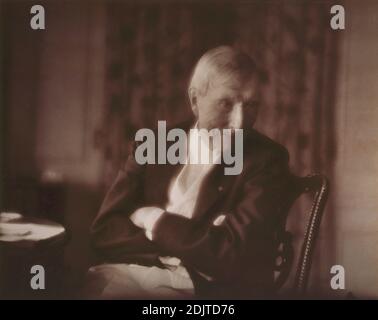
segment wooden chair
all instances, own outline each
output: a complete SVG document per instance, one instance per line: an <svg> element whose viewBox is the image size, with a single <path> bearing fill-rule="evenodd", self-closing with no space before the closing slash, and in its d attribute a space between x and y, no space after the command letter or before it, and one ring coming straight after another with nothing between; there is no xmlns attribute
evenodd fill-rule
<svg viewBox="0 0 378 320"><path fill-rule="evenodd" d="M302 243L295 276L294 284L291 289L294 296L301 296L306 293L311 267L313 254L319 230L322 217L327 200L329 191L329 183L327 178L321 174L312 174L305 177L301 177L293 176L294 188L294 200L304 193L309 193L313 194L313 200L309 215L309 220L307 224L305 235ZM293 264L294 253L292 241L292 234L287 231L284 222L282 230L277 234L277 244L278 252L275 269L278 275L275 281L275 290L277 291L284 285L288 278Z"/></svg>

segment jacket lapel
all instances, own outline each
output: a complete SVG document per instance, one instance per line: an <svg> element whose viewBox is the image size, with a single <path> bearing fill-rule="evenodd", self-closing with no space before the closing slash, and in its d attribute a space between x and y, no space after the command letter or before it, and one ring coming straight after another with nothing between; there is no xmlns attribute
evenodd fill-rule
<svg viewBox="0 0 378 320"><path fill-rule="evenodd" d="M201 185L193 215L193 219L200 219L204 217L211 218L211 215L207 214L208 211L223 198L224 198L234 184L235 180L238 177L234 175L224 175L224 165L216 165L210 172L204 180Z"/></svg>
<svg viewBox="0 0 378 320"><path fill-rule="evenodd" d="M212 214L208 213L214 205L226 198L230 193L236 181L242 174L238 175L225 175L224 170L226 166L224 163L216 165L204 180L198 195L197 203L192 217L199 220L205 216L210 219L212 218ZM250 152L253 148L253 141L255 134L253 130L247 130L244 131L243 162L244 166L252 160ZM226 206L223 210L227 210Z"/></svg>
<svg viewBox="0 0 378 320"><path fill-rule="evenodd" d="M182 167L183 166L178 164L174 165L169 164L161 165L157 164L152 166L154 167L150 169L149 177L145 181L151 181L152 185L149 186L149 194L153 196L149 198L153 198L153 202L159 204L164 208L168 200L169 185L173 178L178 174Z"/></svg>

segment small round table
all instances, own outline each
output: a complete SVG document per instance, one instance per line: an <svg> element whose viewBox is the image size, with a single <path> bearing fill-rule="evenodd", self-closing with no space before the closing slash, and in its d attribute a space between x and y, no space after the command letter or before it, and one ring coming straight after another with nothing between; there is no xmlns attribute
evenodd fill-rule
<svg viewBox="0 0 378 320"><path fill-rule="evenodd" d="M57 223L44 219L32 217L24 216L18 213L2 212L0 218L0 297L5 298L30 298L32 299L47 298L57 297L61 283L63 270L64 247L68 240L68 236L64 227ZM32 270L32 267L37 265L43 267L44 273L44 288L32 289L31 280L35 274Z"/></svg>

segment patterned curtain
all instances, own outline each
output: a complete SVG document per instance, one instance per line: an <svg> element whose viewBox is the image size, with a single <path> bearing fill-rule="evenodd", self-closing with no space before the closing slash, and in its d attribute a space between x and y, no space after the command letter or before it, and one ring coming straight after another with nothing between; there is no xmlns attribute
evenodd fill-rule
<svg viewBox="0 0 378 320"><path fill-rule="evenodd" d="M338 34L329 27L331 1L266 1L217 3L213 2L158 2L138 4L111 2L107 4L106 57L106 78L103 126L96 133L97 145L103 150L105 159L104 176L104 188L109 185L128 154L128 142L134 139L134 133L140 127L155 127L158 120L165 120L171 125L178 123L191 116L186 94L189 77L194 64L205 51L216 46L226 44L240 48L252 56L264 71L263 104L257 124L259 130L287 147L291 157L290 164L294 173L302 175L315 171L323 172L332 179L332 166L335 152L334 117L334 103L337 78ZM329 271L323 270L319 263L332 259L333 247L333 224L331 215L326 215L325 241L328 249L318 253L316 269L320 278L329 275ZM297 228L303 228L304 219L298 219Z"/></svg>

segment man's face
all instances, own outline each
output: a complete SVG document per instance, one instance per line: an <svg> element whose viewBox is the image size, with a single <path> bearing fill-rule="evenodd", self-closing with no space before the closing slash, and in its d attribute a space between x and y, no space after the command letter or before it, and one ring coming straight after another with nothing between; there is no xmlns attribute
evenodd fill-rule
<svg viewBox="0 0 378 320"><path fill-rule="evenodd" d="M193 110L198 117L198 121L199 127L210 130L214 128L225 129L238 129L251 128L255 123L257 116L259 103L258 84L258 79L254 76L243 77L237 75L231 76L229 75L226 77L219 76L208 89L206 95L197 95L192 104Z"/></svg>

